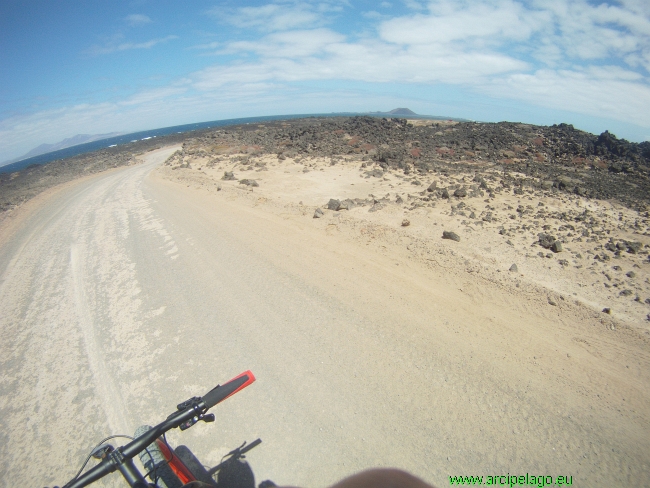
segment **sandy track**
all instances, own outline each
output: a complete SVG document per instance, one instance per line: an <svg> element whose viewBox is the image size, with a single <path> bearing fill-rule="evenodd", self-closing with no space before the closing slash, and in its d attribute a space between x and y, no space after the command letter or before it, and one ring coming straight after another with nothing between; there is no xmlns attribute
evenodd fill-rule
<svg viewBox="0 0 650 488"><path fill-rule="evenodd" d="M187 444L207 466L244 440L264 440L247 458L258 478L307 486L323 486L367 466L399 466L443 487L449 474L525 474L572 475L576 486L641 486L650 478L648 386L649 347L636 330L607 329L580 306L542 307L538 298L483 280L448 258L448 269L424 267L386 240L384 247L357 242L335 225L318 223L308 214L267 205L241 191L206 192L149 174L172 150L150 153L145 164L89 179L51 197L0 247L0 374L0 452L2 485L63 483L74 471L92 444L110 433L132 433L139 424L163 418L180 401L250 367L259 381L218 408L216 424L198 426L172 439ZM31 452L41 453L39 467L28 458Z"/></svg>

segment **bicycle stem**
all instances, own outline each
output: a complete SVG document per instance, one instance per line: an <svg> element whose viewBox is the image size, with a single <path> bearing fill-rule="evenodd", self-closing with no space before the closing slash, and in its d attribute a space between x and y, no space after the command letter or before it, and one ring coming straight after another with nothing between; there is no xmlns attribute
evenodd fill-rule
<svg viewBox="0 0 650 488"><path fill-rule="evenodd" d="M132 488L136 488L140 486L147 486L144 479L133 463L132 458L169 430L177 427L195 417L199 416L207 410L204 402L200 401L184 410L173 413L170 417L128 444L117 448L100 463L89 470L78 478L67 484L62 488L82 488L115 471L119 470ZM144 485L138 483L145 483Z"/></svg>

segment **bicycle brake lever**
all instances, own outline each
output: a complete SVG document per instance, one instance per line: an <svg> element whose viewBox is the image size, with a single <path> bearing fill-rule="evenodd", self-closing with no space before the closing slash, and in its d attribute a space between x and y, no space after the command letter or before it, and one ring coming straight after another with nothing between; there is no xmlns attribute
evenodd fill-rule
<svg viewBox="0 0 650 488"><path fill-rule="evenodd" d="M179 425L180 430L183 431L189 428L201 420L205 422L215 422L215 414L200 414L191 418L185 422Z"/></svg>

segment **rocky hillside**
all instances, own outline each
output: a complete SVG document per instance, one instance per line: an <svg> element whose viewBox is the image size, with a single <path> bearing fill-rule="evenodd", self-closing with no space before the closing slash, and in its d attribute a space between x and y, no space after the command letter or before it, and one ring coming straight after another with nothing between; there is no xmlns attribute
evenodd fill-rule
<svg viewBox="0 0 650 488"><path fill-rule="evenodd" d="M554 191L569 192L600 199L616 199L631 208L644 209L650 197L650 142L632 143L606 132L598 136L578 130L569 125L538 126L508 122L490 123L414 120L363 116L346 118L308 118L206 130L169 136L100 151L25 169L16 173L0 175L0 210L6 210L20 204L46 188L82 175L132 163L135 155L159 146L185 141L183 154L216 158L220 154L236 152L245 155L272 153L281 158L311 155L331 157L333 165L341 158L361 160L379 172L390 168L402 170L405 175L435 173L447 174L474 171L479 184L485 175L489 175L490 186L482 185L487 192L497 192L502 188L514 188L516 192L531 187Z"/></svg>
<svg viewBox="0 0 650 488"><path fill-rule="evenodd" d="M632 143L606 132L598 136L576 129L570 125L538 126L506 122L494 123L418 121L367 117L326 119L305 119L254 126L241 126L206 134L187 145L186 150L191 151L191 147L211 148L217 154L225 145L242 144L241 150L249 154L272 153L286 157L301 155L325 155L333 158L355 156L384 168L402 169L405 174L416 173L465 171L473 169L478 173L486 170L502 172L499 184L510 187L533 186L578 194L599 199L615 198L631 207L647 200L650 194L650 142Z"/></svg>

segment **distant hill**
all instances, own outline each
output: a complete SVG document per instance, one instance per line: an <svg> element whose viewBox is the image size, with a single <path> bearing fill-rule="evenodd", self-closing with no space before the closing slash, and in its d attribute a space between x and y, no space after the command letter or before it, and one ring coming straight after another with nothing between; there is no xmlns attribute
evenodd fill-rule
<svg viewBox="0 0 650 488"><path fill-rule="evenodd" d="M407 108L397 108L388 112L389 114L398 115L417 115L416 113Z"/></svg>
<svg viewBox="0 0 650 488"><path fill-rule="evenodd" d="M377 111L379 112L367 112L365 113L372 116L381 117L393 117L397 118L410 117L418 119L433 120L450 120L460 122L468 122L470 120L456 117L445 116L423 115L418 114L407 108L401 107L403 108L397 108L387 112Z"/></svg>
<svg viewBox="0 0 650 488"><path fill-rule="evenodd" d="M117 136L121 133L108 133L106 134L96 134L92 135L88 134L78 134L74 136L53 144L42 144L31 150L27 153L20 157L0 163L1 166L37 156L77 145Z"/></svg>

